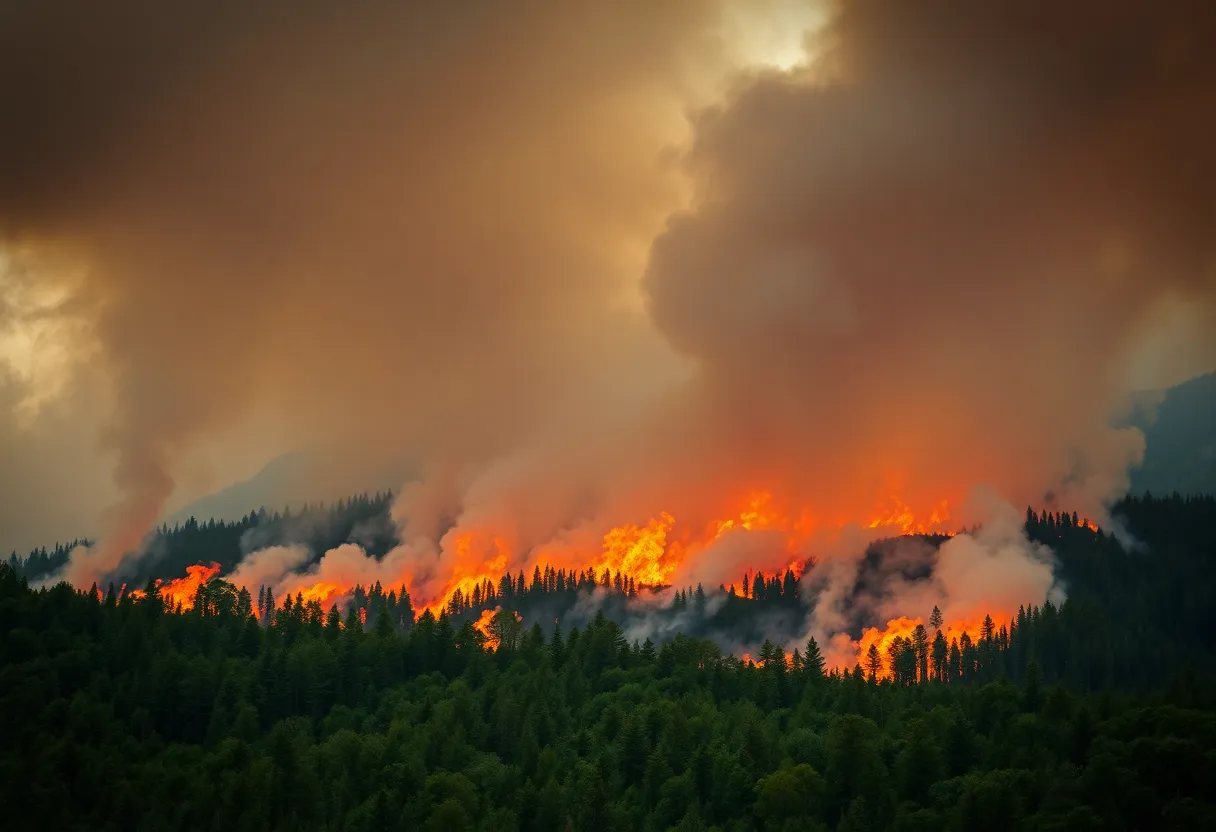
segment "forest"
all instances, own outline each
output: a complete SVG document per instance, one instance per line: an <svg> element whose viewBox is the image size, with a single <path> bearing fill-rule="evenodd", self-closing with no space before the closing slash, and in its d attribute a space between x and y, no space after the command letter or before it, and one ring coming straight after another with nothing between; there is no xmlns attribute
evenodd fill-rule
<svg viewBox="0 0 1216 832"><path fill-rule="evenodd" d="M789 576L750 575L746 588L680 588L672 613L691 626L667 638L628 639L629 578L543 569L503 579L438 611L415 614L407 593L377 586L361 588L345 609L209 581L188 609L166 603L150 580L143 595L109 588L31 587L27 558L0 563L0 785L11 828L170 829L327 829L978 830L1216 828L1216 703L1210 618L1216 574L1216 499L1142 496L1119 503L1124 542L1060 512L1027 512L1026 533L1052 546L1068 595L1064 603L1027 604L1011 623L950 644L927 632L840 672L826 670L822 646L811 639L786 654L776 633L745 661L706 635L774 620L771 611L813 605ZM253 515L242 525L189 523L163 532L165 552L195 557L209 539L236 541L260 524ZM359 498L316 513L333 519L309 527L330 538L378 532L376 501ZM571 623L577 600L597 593L604 601L588 620ZM724 592L727 603L705 606L704 597Z"/></svg>

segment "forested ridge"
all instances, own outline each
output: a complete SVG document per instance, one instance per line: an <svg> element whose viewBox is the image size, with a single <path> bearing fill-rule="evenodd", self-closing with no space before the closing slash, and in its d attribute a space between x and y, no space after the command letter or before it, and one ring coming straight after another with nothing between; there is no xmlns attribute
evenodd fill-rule
<svg viewBox="0 0 1216 832"><path fill-rule="evenodd" d="M1216 827L1216 692L1210 674L1216 501L1209 498L1124 500L1119 513L1138 545L1127 547L1063 514L1027 512L1027 533L1053 545L1069 595L1064 604L1027 605L1008 628L988 628L970 645L904 644L889 658L894 676L864 667L826 674L821 646L810 640L788 656L770 640L749 663L729 655L713 640L682 634L666 640L629 641L609 602L580 627L531 622L558 601L557 570L503 578L490 599L415 616L406 595L373 585L345 609L241 590L217 579L204 586L191 610L168 610L150 581L145 598L113 590L33 589L11 564L0 565L0 783L11 828L213 829L1195 829ZM751 579L716 612L745 624L782 605L810 605L783 576ZM587 575L564 574L560 597L628 597L630 585ZM473 625L481 608L500 608L485 633ZM689 588L678 601L694 613L704 591Z"/></svg>

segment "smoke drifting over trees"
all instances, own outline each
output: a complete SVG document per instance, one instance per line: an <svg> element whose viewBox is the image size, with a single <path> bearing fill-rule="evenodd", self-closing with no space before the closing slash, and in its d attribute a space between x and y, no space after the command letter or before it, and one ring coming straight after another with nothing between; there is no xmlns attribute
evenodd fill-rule
<svg viewBox="0 0 1216 832"><path fill-rule="evenodd" d="M946 504L953 525L994 518L967 503L980 485L1018 506L1049 501L1095 515L1121 491L1143 448L1140 433L1108 426L1143 373L1171 379L1212 367L1216 150L1210 140L1216 108L1216 13L1204 2L985 2L862 0L826 4L827 25L808 36L808 64L787 72L739 70L715 3L491 4L164 3L11 4L0 27L0 105L15 128L0 138L0 232L33 263L74 262L67 313L87 323L71 343L91 356L114 401L104 435L121 498L94 549L80 552L64 575L79 585L113 570L157 521L190 457L253 424L272 425L276 442L321 448L348 470L394 455L422 461L428 473L398 504L399 563L444 585L464 569L511 571L548 553L600 547L605 530L670 513L695 533L767 491L774 511L804 523L796 555L858 552L874 514L926 519ZM676 577L710 575L754 550L737 531L690 551Z"/></svg>

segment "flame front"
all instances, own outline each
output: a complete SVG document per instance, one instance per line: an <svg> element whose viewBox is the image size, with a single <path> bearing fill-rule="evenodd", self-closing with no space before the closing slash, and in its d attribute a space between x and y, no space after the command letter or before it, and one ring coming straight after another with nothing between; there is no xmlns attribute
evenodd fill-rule
<svg viewBox="0 0 1216 832"><path fill-rule="evenodd" d="M860 639L853 643L853 653L837 654L832 664L834 669L841 670L850 669L859 664L864 664L871 646L876 645L882 663L879 678L890 678L893 674L891 663L890 648L897 638L908 642L912 639L918 625L925 627L930 643L936 638L936 632L920 617L912 618L902 616L889 620L883 629L872 627L864 630ZM948 644L958 640L965 634L973 641L978 641L983 627L983 617L969 618L944 622L941 631ZM989 613L994 627L998 629L1009 624L1013 617L1010 613Z"/></svg>
<svg viewBox="0 0 1216 832"><path fill-rule="evenodd" d="M596 574L606 571L630 576L643 585L659 586L667 584L681 560L681 546L668 544L667 537L675 522L674 518L666 511L657 518L652 520L644 527L629 525L617 527L610 530L604 535L602 556L595 567Z"/></svg>
<svg viewBox="0 0 1216 832"><path fill-rule="evenodd" d="M192 609L199 589L220 573L221 566L213 562L209 564L199 564L188 566L186 576L165 582L157 581L158 591L166 606L171 609L180 607L184 610ZM131 598L142 598L145 593L141 590L135 590L130 593Z"/></svg>
<svg viewBox="0 0 1216 832"><path fill-rule="evenodd" d="M946 524L950 521L951 515L948 501L940 501L931 511L927 519L921 521L908 505L895 497L891 497L887 505L875 513L866 525L869 529L894 528L906 535L916 534L920 535L946 533Z"/></svg>
<svg viewBox="0 0 1216 832"><path fill-rule="evenodd" d="M350 589L332 581L321 581L298 591L305 603L316 601L323 606L327 606L333 601L349 593Z"/></svg>
<svg viewBox="0 0 1216 832"><path fill-rule="evenodd" d="M499 608L483 610L478 620L473 623L474 628L480 632L485 636L485 644L488 649L497 650L499 643L499 639L491 627L495 615L501 610L501 606Z"/></svg>
<svg viewBox="0 0 1216 832"><path fill-rule="evenodd" d="M893 534L945 534L951 517L949 503L941 499L922 516L893 492L864 520L817 517L810 508L780 503L769 490L744 491L736 510L704 524L680 522L672 511L658 511L646 521L618 524L603 531L598 547L553 541L522 550L513 548L511 541L518 539L508 528L457 526L442 539L436 552L423 558L404 559L392 568L358 550L358 568L311 569L312 583L305 574L294 575L283 590L326 606L352 595L358 583L406 587L418 614L428 611L437 616L458 597L461 610L491 600L506 576L513 576L513 587L541 564L580 573L589 566L598 581L606 572L610 580L619 575L641 586L660 587L680 582L685 565L696 561L705 550L740 535L762 534L753 550L765 560L742 565L780 575L788 569L798 578L809 562L817 540L828 539L848 525ZM165 583L161 590L168 603L190 608L199 587L218 574L219 566L191 566L186 577Z"/></svg>

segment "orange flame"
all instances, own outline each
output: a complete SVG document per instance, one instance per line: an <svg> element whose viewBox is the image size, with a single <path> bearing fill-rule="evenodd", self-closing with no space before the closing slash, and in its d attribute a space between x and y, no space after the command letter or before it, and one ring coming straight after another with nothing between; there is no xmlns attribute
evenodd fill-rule
<svg viewBox="0 0 1216 832"><path fill-rule="evenodd" d="M889 678L893 675L889 653L889 649L897 637L910 641L918 624L924 626L931 645L937 634L922 618L901 617L889 620L883 629L872 627L864 630L860 639L854 643L855 654L847 658L838 658L833 664L835 669L842 670L850 668L860 663L864 666L871 645L877 645L882 664L879 678ZM941 632L948 644L966 634L974 641L978 641L983 627L983 616L944 622ZM993 625L997 630L1011 622L1013 616L1005 614L991 614Z"/></svg>
<svg viewBox="0 0 1216 832"><path fill-rule="evenodd" d="M483 610L478 620L473 623L474 628L483 634L486 640L486 647L491 650L496 650L499 645L499 639L493 632L491 624L495 615L502 607L498 607L493 610Z"/></svg>
<svg viewBox="0 0 1216 832"><path fill-rule="evenodd" d="M934 507L926 520L919 520L911 508L896 497L891 496L885 509L879 509L866 525L868 528L875 529L892 527L897 529L904 535L946 533L946 524L950 521L951 514L948 502L943 500Z"/></svg>
<svg viewBox="0 0 1216 832"><path fill-rule="evenodd" d="M208 565L200 564L188 566L186 576L165 582L157 581L159 592L167 608L174 609L179 606L184 610L192 609L199 589L220 572L220 565L214 562ZM146 594L141 590L133 590L129 595L134 599L141 599Z"/></svg>
<svg viewBox="0 0 1216 832"><path fill-rule="evenodd" d="M611 529L604 535L602 556L594 568L597 575L605 571L633 576L640 584L656 586L667 584L681 560L680 553L681 548L677 545L668 546L667 537L675 522L674 517L664 511L658 518L651 520L646 526L626 525Z"/></svg>
<svg viewBox="0 0 1216 832"><path fill-rule="evenodd" d="M494 619L501 613L503 608L499 606L491 610L483 610L477 621L473 622L473 627L485 636L485 646L491 650L497 650L500 645L500 639L494 630L493 623ZM511 611L517 621L523 621L522 617L517 611Z"/></svg>
<svg viewBox="0 0 1216 832"><path fill-rule="evenodd" d="M512 552L510 535L499 529L454 530L442 542L442 579L436 576L394 575L384 585L402 583L409 592L416 610L438 616L459 592L466 606L479 588L498 585L504 575L519 571L530 573L541 559L555 566L579 570L590 562L597 580L606 572L632 579L640 586L670 586L684 562L729 533L770 532L774 548L771 563L749 565L780 575L788 568L798 578L808 562L808 548L821 530L828 533L853 524L892 533L944 533L951 518L949 503L942 500L921 516L894 491L864 524L838 518L829 522L814 516L810 509L780 505L769 490L755 490L745 494L738 510L705 524L699 535L687 522L682 527L671 512L661 511L642 524L626 523L607 529L597 551L551 543L525 552ZM191 608L197 588L218 573L218 567L197 565L183 578L166 583L162 591L169 603ZM317 601L325 605L354 592L356 576L349 579L327 574L310 585L292 587L306 602Z"/></svg>
<svg viewBox="0 0 1216 832"><path fill-rule="evenodd" d="M319 602L324 606L328 605L331 601L349 593L351 590L336 583L325 581L321 581L298 591L304 603Z"/></svg>
<svg viewBox="0 0 1216 832"><path fill-rule="evenodd" d="M456 536L445 549L443 557L452 559L452 572L454 577L432 598L417 598L420 612L428 610L437 617L443 608L459 589L462 597L469 597L475 588L487 582L494 584L507 572L510 558L510 549L504 538L491 536L487 553L484 545L479 546L474 533L463 533ZM420 594L410 582L406 580L412 598Z"/></svg>

